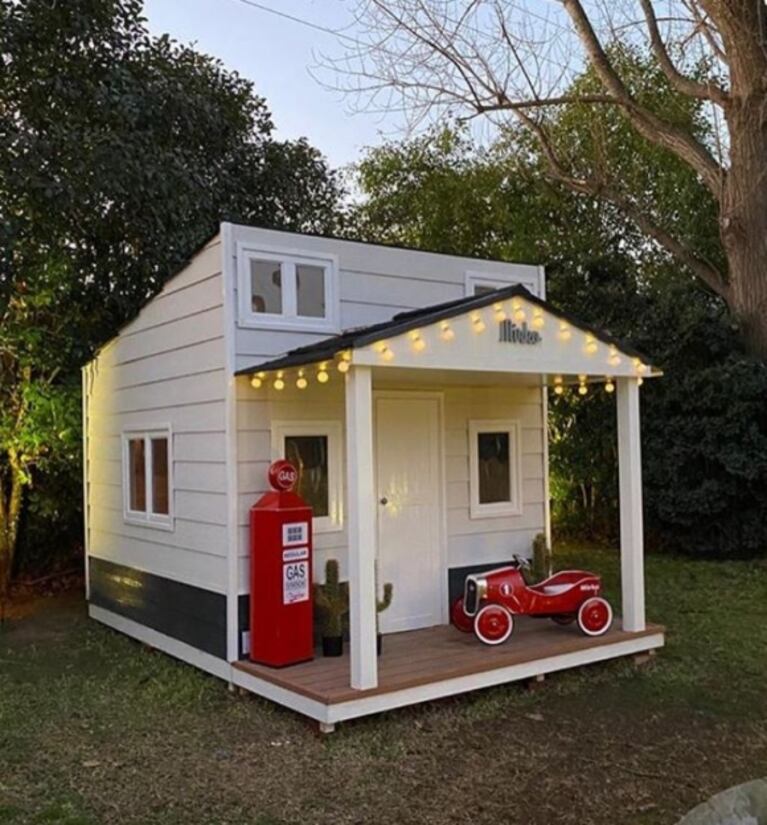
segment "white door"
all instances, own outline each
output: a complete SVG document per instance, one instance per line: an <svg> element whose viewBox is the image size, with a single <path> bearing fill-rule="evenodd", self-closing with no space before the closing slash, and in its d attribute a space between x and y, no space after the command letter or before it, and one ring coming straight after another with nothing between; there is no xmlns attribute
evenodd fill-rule
<svg viewBox="0 0 767 825"><path fill-rule="evenodd" d="M379 395L376 399L376 447L378 515L378 562L379 594L385 581L393 583L393 600L389 608L380 614L380 630L385 633L431 626L441 623L444 569L440 544L441 531L440 422L438 398L401 394L394 396Z"/></svg>

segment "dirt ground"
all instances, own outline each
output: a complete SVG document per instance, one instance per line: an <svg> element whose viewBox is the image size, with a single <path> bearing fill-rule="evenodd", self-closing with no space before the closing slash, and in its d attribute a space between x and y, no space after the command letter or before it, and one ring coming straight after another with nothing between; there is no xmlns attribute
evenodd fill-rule
<svg viewBox="0 0 767 825"><path fill-rule="evenodd" d="M39 600L0 631L0 823L217 825L311 823L508 823L523 825L657 825L676 822L685 811L723 788L767 773L767 569L744 563L713 564L656 557L647 560L650 617L669 626L669 644L652 665L639 669L624 661L558 674L534 692L512 685L344 724L332 736L322 736L304 719L256 698L232 696L222 683L88 620L80 592ZM616 588L617 555L605 551L587 558ZM574 555L567 563L587 562Z"/></svg>

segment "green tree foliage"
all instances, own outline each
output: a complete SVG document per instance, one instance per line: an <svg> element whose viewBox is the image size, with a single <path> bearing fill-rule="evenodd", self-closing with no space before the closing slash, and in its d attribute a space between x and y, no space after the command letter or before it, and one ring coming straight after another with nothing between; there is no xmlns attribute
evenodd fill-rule
<svg viewBox="0 0 767 825"><path fill-rule="evenodd" d="M646 382L643 388L643 452L648 533L659 545L697 553L746 556L767 552L767 371L763 364L746 356L721 299L695 286L662 249L648 242L617 208L552 186L542 175L543 160L535 144L519 133L503 134L489 150L475 150L465 132L442 129L415 139L371 150L359 165L359 181L364 197L357 209L357 223L370 237L440 251L547 263L549 297L570 312L631 342L664 368L665 378ZM613 109L596 116L593 109L571 107L549 128L564 152L569 145L576 157L596 170L606 159L629 182L637 203L656 210L654 221L673 229L709 258L720 256L712 200L683 163L637 136ZM584 397L571 393L551 397L551 463L555 521L559 527L595 538L615 539L617 532L617 466L614 399L599 390ZM675 99L651 63L631 55L637 92L645 88L648 104L672 107L676 116L706 127L693 103Z"/></svg>
<svg viewBox="0 0 767 825"><path fill-rule="evenodd" d="M40 519L61 536L61 515L73 525L80 484L78 455L71 442L78 434L78 368L225 220L310 231L333 227L340 195L339 184L321 156L305 140L278 142L265 100L254 93L252 85L216 61L146 30L139 0L0 0L0 304L1 412L0 429L0 575L9 568L22 501L27 495L29 536L40 531ZM61 489L69 489L66 514L61 513ZM44 469L52 483L47 500Z"/></svg>

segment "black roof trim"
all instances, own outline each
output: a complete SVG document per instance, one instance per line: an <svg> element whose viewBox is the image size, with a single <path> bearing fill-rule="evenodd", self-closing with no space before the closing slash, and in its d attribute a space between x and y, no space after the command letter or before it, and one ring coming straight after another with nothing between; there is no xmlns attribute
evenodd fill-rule
<svg viewBox="0 0 767 825"><path fill-rule="evenodd" d="M614 346L627 355L641 358L645 363L649 363L645 356L633 348L606 332L593 327L560 310L549 302L534 295L522 285L514 285L476 296L469 296L444 303L398 313L388 321L349 330L321 341L294 349L282 356L238 370L235 375L243 375L302 366L320 361L331 360L342 351L363 347L385 338L403 334L424 325L432 324L509 298L520 297L578 328L593 335L604 343Z"/></svg>

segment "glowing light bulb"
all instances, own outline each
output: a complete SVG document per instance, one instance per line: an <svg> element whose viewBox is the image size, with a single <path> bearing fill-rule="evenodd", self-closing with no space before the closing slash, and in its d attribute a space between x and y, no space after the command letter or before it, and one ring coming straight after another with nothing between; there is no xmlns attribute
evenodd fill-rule
<svg viewBox="0 0 767 825"><path fill-rule="evenodd" d="M562 384L559 384L555 385L554 390L555 394L560 395L564 394L564 387Z"/></svg>
<svg viewBox="0 0 767 825"><path fill-rule="evenodd" d="M251 386L255 389L261 388L263 383L262 379L255 375L250 380Z"/></svg>
<svg viewBox="0 0 767 825"><path fill-rule="evenodd" d="M455 332L454 331L447 322L443 322L441 326L441 336L444 341L448 342L454 340L455 336Z"/></svg>
<svg viewBox="0 0 767 825"><path fill-rule="evenodd" d="M350 368L351 364L348 360L341 360L338 364L337 368L339 372L344 373L348 372Z"/></svg>
<svg viewBox="0 0 767 825"><path fill-rule="evenodd" d="M524 307L518 307L514 312L514 320L520 323L524 323L526 320L526 313Z"/></svg>
<svg viewBox="0 0 767 825"><path fill-rule="evenodd" d="M506 319L506 313L501 302L494 305L495 314L497 322L500 322Z"/></svg>
<svg viewBox="0 0 767 825"><path fill-rule="evenodd" d="M413 350L417 352L422 352L426 347L426 342L421 336L419 332L414 332L411 336Z"/></svg>
<svg viewBox="0 0 767 825"><path fill-rule="evenodd" d="M588 390L588 388L586 384L580 384L578 389L578 393L583 396L587 394Z"/></svg>
<svg viewBox="0 0 767 825"><path fill-rule="evenodd" d="M323 384L329 382L329 374L325 368L321 367L317 374L317 378L318 382Z"/></svg>
<svg viewBox="0 0 767 825"><path fill-rule="evenodd" d="M304 374L303 370L301 370L296 381L297 388L303 390L308 386L308 382Z"/></svg>
<svg viewBox="0 0 767 825"><path fill-rule="evenodd" d="M584 347L585 352L589 354L593 354L597 352L598 348L598 344L594 337L589 334L587 334L585 338L585 342Z"/></svg>
<svg viewBox="0 0 767 825"><path fill-rule="evenodd" d="M282 391L285 387L285 383L282 377L282 373L279 373L277 377L273 383L273 388L278 391Z"/></svg>
<svg viewBox="0 0 767 825"><path fill-rule="evenodd" d="M637 383L638 386L642 386L643 382L644 384L644 379L641 377L639 377Z"/></svg>
<svg viewBox="0 0 767 825"><path fill-rule="evenodd" d="M610 350L610 354L608 360L609 364L613 366L618 366L621 362L621 358L617 351L613 345Z"/></svg>
<svg viewBox="0 0 767 825"><path fill-rule="evenodd" d="M615 385L612 379L608 379L606 383L605 384L605 391L608 393L613 393L615 389Z"/></svg>
<svg viewBox="0 0 767 825"><path fill-rule="evenodd" d="M480 315L475 315L472 320L473 327L475 332L480 333L484 331L486 327L484 322Z"/></svg>
<svg viewBox="0 0 767 825"><path fill-rule="evenodd" d="M572 331L566 321L561 321L559 328L559 336L564 342L570 339L572 335Z"/></svg>
<svg viewBox="0 0 767 825"><path fill-rule="evenodd" d="M385 344L380 351L381 356L385 361L389 362L393 360L394 354L392 350Z"/></svg>
<svg viewBox="0 0 767 825"><path fill-rule="evenodd" d="M543 314L540 309L535 309L531 324L534 329L538 330L542 329L545 325L545 319Z"/></svg>

